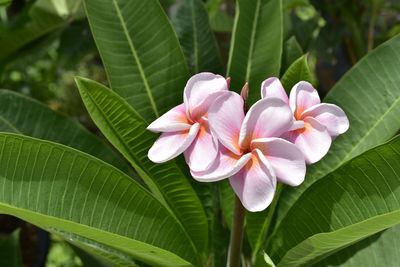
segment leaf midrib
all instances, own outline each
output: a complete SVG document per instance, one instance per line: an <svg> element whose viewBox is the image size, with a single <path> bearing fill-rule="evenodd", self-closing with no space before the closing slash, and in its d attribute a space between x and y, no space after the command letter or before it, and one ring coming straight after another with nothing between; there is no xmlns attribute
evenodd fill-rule
<svg viewBox="0 0 400 267"><path fill-rule="evenodd" d="M197 31L195 14L194 1L195 0L190 0L191 2L192 23L193 35L194 48L195 60L195 74L198 73L199 69L199 56L197 38Z"/></svg>
<svg viewBox="0 0 400 267"><path fill-rule="evenodd" d="M254 42L256 31L256 30L258 23L258 18L260 11L260 7L261 3L260 0L258 0L256 4L256 9L252 27L251 37L250 39L249 52L247 62L246 74L245 78L245 82L248 82L250 77L251 67L252 59L254 48Z"/></svg>
<svg viewBox="0 0 400 267"><path fill-rule="evenodd" d="M114 128L112 123L111 123L106 115L103 111L99 106L92 95L91 95L89 90L85 90L97 109L103 116L111 129L118 138L127 151L129 156L128 160L134 167L139 169L142 175L146 175L148 179L147 181L151 183L152 186L148 185L150 187L152 187L157 190L152 194L155 194L155 198L164 206L175 220L180 225L181 229L191 244L194 251L197 253L197 249L191 237L184 226L182 222L178 219L176 215L165 199L165 198L161 192L158 185L151 179L150 174L133 160L135 158L132 154L128 144L126 143L124 138L122 138L118 131ZM127 104L127 108L135 112L135 110ZM124 102L124 99L120 99L121 102Z"/></svg>
<svg viewBox="0 0 400 267"><path fill-rule="evenodd" d="M353 151L360 146L363 141L368 137L377 126L378 124L382 122L385 117L390 113L392 109L396 107L399 102L400 104L400 97L398 97L393 103L385 112L374 124L367 132L356 144L343 158L343 160L337 165L335 166L339 166L347 160L350 156Z"/></svg>
<svg viewBox="0 0 400 267"><path fill-rule="evenodd" d="M336 230L330 232L326 232L318 233L308 237L307 238L288 250L282 258L281 262L289 252L296 248L300 246L305 242L307 242L310 240L315 239L321 236L327 236L336 235L337 233L344 232L352 228L357 227L361 225L370 223L380 219L381 218L391 217L392 215L397 216L395 215L400 216L400 210L397 210L383 214L377 215L366 219L346 226ZM392 226L389 226L368 235L362 236L354 241L352 242L357 242L362 239L372 235L382 230L389 228L397 224L393 224ZM307 257L312 254L306 254L302 259ZM344 243L344 246L348 244ZM339 248L341 247L336 247Z"/></svg>
<svg viewBox="0 0 400 267"><path fill-rule="evenodd" d="M91 95L90 90L85 90L85 91L90 98L92 102L96 107L97 109L102 115L111 129L118 138L119 140L122 144L127 152L129 157L128 159L131 164L135 167L140 169L147 177L149 182L153 183L153 188L157 189L154 193L157 197L157 198L165 207L169 208L157 185L153 182L149 175L147 171L145 171L143 167L138 164L133 160L135 157L131 152L129 145L125 142L125 140L118 132L110 121L108 117L99 106L96 101L94 96Z"/></svg>
<svg viewBox="0 0 400 267"><path fill-rule="evenodd" d="M139 244L143 244L145 246L151 246L164 251L168 253L171 253L183 260L185 260L174 253L151 244L146 243L135 239L124 236L98 228L76 222L44 214L36 212L31 210L19 208L0 201L0 207L7 210L16 211L17 213L28 214L27 217L32 217L29 215L45 218L43 219L53 220L61 224L66 225L70 225L71 228L76 229L80 229L84 232L88 232L84 230L88 230L90 232L97 232L96 235L98 236L102 236L106 235L112 237L113 240L125 240L130 242L134 242ZM126 249L122 247L119 247L115 244L111 245L102 243L115 249L121 250L130 255L132 255L129 249ZM14 213L8 211L4 211L4 214L8 214L24 219ZM82 235L78 233L73 232L71 233ZM88 238L92 237L85 236L81 236ZM132 256L137 257L137 254ZM97 241L95 241L101 243L103 242Z"/></svg>
<svg viewBox="0 0 400 267"><path fill-rule="evenodd" d="M132 40L130 37L129 32L126 25L120 9L116 0L112 0L114 5L119 19L125 35L127 39L131 51L134 57L138 67L139 72L145 86L146 91L153 110L157 118L159 117L159 113L158 112L157 107L150 89L143 67L139 58L137 54Z"/></svg>
<svg viewBox="0 0 400 267"><path fill-rule="evenodd" d="M14 130L17 132L15 133L22 134L23 134L22 132L18 130L15 126L11 124L11 122L6 119L2 116L0 116L0 121L4 122L4 123Z"/></svg>
<svg viewBox="0 0 400 267"><path fill-rule="evenodd" d="M389 113L399 102L400 104L400 96L385 112L374 124L367 132L363 137L359 139L359 140L353 148L344 156L342 160L335 165L325 170L322 175L313 176L311 176L315 178L317 177L321 178L325 176L334 171L344 164L348 159L353 151L360 146L363 140L368 137L377 126ZM282 221L286 216L288 212L287 211L285 215L279 223L276 229L279 228ZM304 190L297 198L298 199L308 190ZM308 185L308 189L313 184L319 180L315 180L315 181ZM358 155L354 155L354 157L356 156Z"/></svg>

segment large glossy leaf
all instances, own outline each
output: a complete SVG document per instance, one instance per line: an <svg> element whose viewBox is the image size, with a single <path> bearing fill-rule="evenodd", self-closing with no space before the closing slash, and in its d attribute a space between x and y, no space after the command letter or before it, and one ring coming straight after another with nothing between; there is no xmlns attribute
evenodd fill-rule
<svg viewBox="0 0 400 267"><path fill-rule="evenodd" d="M75 254L79 257L84 266L108 267L119 266L116 264L113 265L102 258L98 256L99 255L92 252L89 252L78 246L70 244L69 242L69 245L72 249ZM128 267L134 266L136 267L134 262L134 260L132 264L127 264Z"/></svg>
<svg viewBox="0 0 400 267"><path fill-rule="evenodd" d="M229 229L231 229L232 222L233 216L234 202L235 194L232 188L228 179L224 179L218 183L220 202L222 213L226 223Z"/></svg>
<svg viewBox="0 0 400 267"><path fill-rule="evenodd" d="M0 131L18 133L63 144L90 154L111 164L127 173L130 173L128 165L122 160L120 156L116 153L106 144L88 131L78 123L66 116L52 110L37 101L11 91L5 90L0 90Z"/></svg>
<svg viewBox="0 0 400 267"><path fill-rule="evenodd" d="M190 72L193 74L206 71L220 74L224 74L223 66L215 38L209 24L208 14L201 0L187 0L182 2L176 14L172 19L172 23L176 32L183 50Z"/></svg>
<svg viewBox="0 0 400 267"><path fill-rule="evenodd" d="M4 240L0 240L0 266L15 267L21 267L22 265L22 259L20 243L19 239L20 229L18 229L13 232Z"/></svg>
<svg viewBox="0 0 400 267"><path fill-rule="evenodd" d="M133 257L128 254L95 241L81 236L50 227L46 227L40 226L47 231L65 240L72 245L75 252L77 248L84 251L89 255L83 256L86 258L90 258L90 254L93 255L94 260L102 259L113 266L123 266L132 267L137 266L136 261ZM99 262L94 264L87 266L99 266ZM80 257L82 261L82 253L78 253ZM85 265L88 261L83 260ZM101 266L106 265L105 263Z"/></svg>
<svg viewBox="0 0 400 267"><path fill-rule="evenodd" d="M91 156L65 146L45 141L8 133L0 133L0 209L6 213L40 226L52 227L88 238L131 255L135 258L148 264L163 265L188 265L187 261L195 263L196 259L195 251L189 238L176 218L170 214L168 210L145 189L133 180L115 168Z"/></svg>
<svg viewBox="0 0 400 267"><path fill-rule="evenodd" d="M231 44L227 75L231 77L231 89L239 93L245 82L249 82L249 102L253 103L260 98L260 89L262 81L272 76L279 76L282 50L282 9L280 0L238 0L236 7L236 15Z"/></svg>
<svg viewBox="0 0 400 267"><path fill-rule="evenodd" d="M157 0L85 0L87 14L91 28L108 76L111 88L126 100L146 121L150 122L174 106L178 105L182 98L182 91L189 76L186 64L176 36L165 14Z"/></svg>
<svg viewBox="0 0 400 267"><path fill-rule="evenodd" d="M395 266L399 263L400 255L400 224L399 224L384 231L371 236L332 255L314 265L315 267L319 266L323 267L327 266L356 267L361 266L365 267L386 266Z"/></svg>
<svg viewBox="0 0 400 267"><path fill-rule="evenodd" d="M293 36L284 42L283 46L282 57L281 74L283 74L294 61L303 55L303 53L302 49L295 36Z"/></svg>
<svg viewBox="0 0 400 267"><path fill-rule="evenodd" d="M252 249L252 260L257 262L257 258L262 251L260 251L264 244L268 236L277 206L279 202L279 197L281 192L284 185L280 183L277 186L273 202L270 205L266 210L259 212L248 212L246 215L246 231L249 242Z"/></svg>
<svg viewBox="0 0 400 267"><path fill-rule="evenodd" d="M292 207L270 239L268 245L268 253L275 262L279 262L278 266L297 266L314 263L324 258L342 248L394 225L400 223L400 136L387 143L372 149L358 156L315 183L306 191Z"/></svg>
<svg viewBox="0 0 400 267"><path fill-rule="evenodd" d="M77 83L83 100L91 116L96 124L108 139L130 162L149 187L158 197L161 201L165 200L166 204L174 212L181 222L200 251L204 250L208 242L207 223L207 219L204 210L198 197L187 179L174 161L167 162L162 164L156 164L150 161L147 156L147 152L154 142L157 136L149 131L146 130L147 124L135 111L128 103L115 93L104 86L100 84L84 78L78 78Z"/></svg>
<svg viewBox="0 0 400 267"><path fill-rule="evenodd" d="M307 61L307 57L308 55L307 54L302 56L293 62L283 75L281 79L282 84L287 94L289 95L292 88L297 82L302 81L307 81L311 83L313 82L312 78L312 74L309 68Z"/></svg>
<svg viewBox="0 0 400 267"><path fill-rule="evenodd" d="M397 36L379 47L365 57L347 73L343 77L334 87L327 96L323 102L333 103L339 106L344 110L350 121L350 128L346 133L335 139L328 154L319 162L307 167L307 175L303 185L294 188L286 187L283 191L279 207L278 220L284 217L287 211L305 190L314 182L356 155L387 140L396 133L400 126L400 86L400 36Z"/></svg>

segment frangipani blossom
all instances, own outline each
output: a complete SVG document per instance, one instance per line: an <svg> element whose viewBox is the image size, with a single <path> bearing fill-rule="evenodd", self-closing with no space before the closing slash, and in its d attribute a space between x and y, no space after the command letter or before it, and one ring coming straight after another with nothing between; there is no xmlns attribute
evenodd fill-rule
<svg viewBox="0 0 400 267"><path fill-rule="evenodd" d="M302 151L308 164L314 163L320 160L328 151L334 138L340 134L346 132L349 127L349 122L343 110L339 107L333 104L321 103L318 93L309 82L301 81L292 88L289 99L281 83L278 78L273 77L266 80L262 84L261 91L262 98L273 97L279 98L286 102L290 107L294 115L294 123L292 128L281 137L292 142Z"/></svg>
<svg viewBox="0 0 400 267"><path fill-rule="evenodd" d="M211 130L220 142L219 155L209 169L200 172L191 170L192 175L196 180L206 182L217 181L228 177L233 188L245 208L250 211L261 211L268 207L272 200L275 192L277 180L293 186L299 185L303 182L306 170L304 158L300 150L293 144L278 137L291 128L293 115L287 104L279 98L262 99L252 106L245 117L243 109L244 103L242 97L232 91L219 97L211 106L208 112Z"/></svg>
<svg viewBox="0 0 400 267"><path fill-rule="evenodd" d="M224 77L210 73L201 73L191 77L187 83L184 92L184 103L173 108L150 124L147 129L154 132L163 132L150 149L148 153L149 159L157 163L165 162L177 156L183 152L187 163L192 170L199 171L207 169L214 161L217 155L218 149L218 144L216 139L211 135L207 116L207 112L210 106L218 96L228 92L228 85L227 81Z"/></svg>

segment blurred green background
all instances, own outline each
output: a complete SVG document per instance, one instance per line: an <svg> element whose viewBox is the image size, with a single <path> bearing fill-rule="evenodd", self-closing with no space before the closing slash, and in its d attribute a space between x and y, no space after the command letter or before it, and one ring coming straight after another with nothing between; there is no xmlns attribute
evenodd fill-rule
<svg viewBox="0 0 400 267"><path fill-rule="evenodd" d="M84 125L93 132L100 135L84 108L73 79L77 75L90 78L107 85L107 78L94 42L86 19L82 2L77 0L0 0L0 88L13 90L36 99L56 110L66 114ZM282 0L284 29L282 66L281 75L295 59L308 51L308 61L315 80L322 98L341 76L376 46L400 33L400 0ZM45 232L27 223L12 217L0 214L0 267L2 253L13 253L19 260L16 266L97 266L98 262L79 249L71 246L55 236L50 236ZM231 35L235 11L235 2L231 0L205 0L205 4L209 14L210 22L218 43L225 66L228 59ZM170 19L175 15L179 1L173 0L159 0ZM13 247L13 251L6 251L5 247Z"/></svg>

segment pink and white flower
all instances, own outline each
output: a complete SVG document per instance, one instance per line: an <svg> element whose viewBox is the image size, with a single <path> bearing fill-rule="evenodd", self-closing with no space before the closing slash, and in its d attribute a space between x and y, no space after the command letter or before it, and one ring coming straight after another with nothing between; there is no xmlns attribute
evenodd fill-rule
<svg viewBox="0 0 400 267"><path fill-rule="evenodd" d="M210 73L205 72L192 76L188 81L184 90L184 103L173 108L150 124L147 129L154 132L163 132L150 149L148 153L149 159L157 163L165 162L175 157L184 152L185 159L190 168L195 171L201 171L207 169L214 161L218 152L218 143L211 133L207 116L208 109L217 97L228 92L228 82L224 77Z"/></svg>
<svg viewBox="0 0 400 267"><path fill-rule="evenodd" d="M345 113L341 108L333 104L321 103L318 93L309 82L302 81L298 83L292 88L289 99L281 83L278 78L273 77L266 80L262 83L261 90L262 98L275 97L279 98L289 105L294 115L292 128L281 137L295 144L303 153L307 163L310 164L317 162L327 153L331 145L332 140L337 136L347 131L349 127L349 122Z"/></svg>
<svg viewBox="0 0 400 267"><path fill-rule="evenodd" d="M204 182L217 181L228 177L233 188L245 208L250 211L261 211L268 207L274 196L277 181L294 186L301 184L304 179L306 169L303 155L295 145L278 137L291 128L293 115L287 104L279 98L262 99L252 106L245 117L243 109L244 103L242 97L232 91L219 97L211 106L208 111L208 116L212 133L217 137L220 142L219 155L208 170L201 171L191 170L191 174L196 180Z"/></svg>

